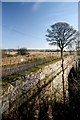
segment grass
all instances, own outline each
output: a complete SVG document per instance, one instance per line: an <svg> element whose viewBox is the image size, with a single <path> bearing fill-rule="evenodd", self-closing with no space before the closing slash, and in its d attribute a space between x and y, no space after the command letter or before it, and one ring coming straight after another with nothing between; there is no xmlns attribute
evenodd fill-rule
<svg viewBox="0 0 80 120"><path fill-rule="evenodd" d="M54 59L50 62L44 63L44 66L55 63L59 61L60 60L62 59L60 58L56 58L58 59ZM43 65L42 64L42 66L43 66Z"/></svg>
<svg viewBox="0 0 80 120"><path fill-rule="evenodd" d="M36 67L28 69L27 72L35 72L43 67L40 66L36 66Z"/></svg>
<svg viewBox="0 0 80 120"><path fill-rule="evenodd" d="M28 64L28 63L34 63L34 62L37 62L42 60L49 60L49 59L53 60L53 59L55 59L53 56L50 56L46 58L31 58L31 59L29 59L29 61L25 61L17 64L8 64L8 65L2 65L2 68L8 68L8 67L19 66L19 65ZM56 59L57 59L57 58Z"/></svg>

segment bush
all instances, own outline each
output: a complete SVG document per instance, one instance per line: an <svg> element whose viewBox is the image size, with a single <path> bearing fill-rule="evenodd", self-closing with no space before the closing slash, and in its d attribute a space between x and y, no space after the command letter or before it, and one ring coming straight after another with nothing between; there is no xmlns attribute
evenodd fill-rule
<svg viewBox="0 0 80 120"><path fill-rule="evenodd" d="M27 49L25 48L21 48L17 50L19 56L20 55L26 55L27 51Z"/></svg>

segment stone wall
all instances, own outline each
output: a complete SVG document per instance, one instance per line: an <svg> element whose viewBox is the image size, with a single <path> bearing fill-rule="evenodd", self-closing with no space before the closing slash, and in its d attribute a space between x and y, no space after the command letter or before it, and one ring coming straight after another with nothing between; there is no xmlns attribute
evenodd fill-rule
<svg viewBox="0 0 80 120"><path fill-rule="evenodd" d="M7 114L11 113L13 111L19 107L26 102L30 102L31 100L35 98L36 100L36 104L43 96L49 98L47 99L52 99L57 101L58 102L63 102L63 95L62 78L61 61L59 61L54 64L52 64L45 66L41 69L40 69L36 72L31 72L30 74L26 74L26 79L23 81L17 81L17 83L15 87L11 90L7 92L6 93L5 95L1 96L0 101L0 103L2 99L2 113ZM64 60L64 64L65 68L64 66L65 72L64 76L65 78L65 88L66 96L66 100L68 100L68 78L67 80L68 74L69 72L72 67L72 66L74 63L73 56L72 58L70 57L69 59L69 57ZM40 97L40 98L37 97L41 96Z"/></svg>

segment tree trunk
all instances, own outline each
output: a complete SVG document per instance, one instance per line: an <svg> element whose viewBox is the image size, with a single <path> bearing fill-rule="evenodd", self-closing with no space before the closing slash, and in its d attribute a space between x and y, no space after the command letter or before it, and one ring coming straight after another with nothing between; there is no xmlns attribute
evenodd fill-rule
<svg viewBox="0 0 80 120"><path fill-rule="evenodd" d="M64 79L64 62L63 53L63 49L61 49L61 56L62 64L61 62L62 72L62 78L63 90L63 102L65 105L65 92Z"/></svg>

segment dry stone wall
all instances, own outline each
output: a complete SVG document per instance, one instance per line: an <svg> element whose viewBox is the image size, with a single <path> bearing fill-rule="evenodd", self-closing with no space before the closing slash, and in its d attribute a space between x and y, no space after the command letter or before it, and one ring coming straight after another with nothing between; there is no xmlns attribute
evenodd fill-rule
<svg viewBox="0 0 80 120"><path fill-rule="evenodd" d="M26 74L26 79L23 81L18 81L18 80L16 81L17 83L15 87L11 90L10 90L4 94L4 95L0 97L0 101L2 104L2 113L4 113L8 114L16 109L26 102L29 101L27 102L32 101L30 100L34 98L37 99L36 104L43 96L49 98L47 99L52 99L57 101L59 102L63 102L63 95L62 78L61 61L59 61L54 64L51 64L46 66L41 69L40 69L36 72L31 72L30 74ZM68 78L67 80L68 74L71 68L74 63L73 56L72 58L70 57L69 59L69 57L64 60L65 68L64 66L65 72L64 76L65 78L65 84L66 98L69 98L68 97ZM38 98L39 96L40 94L40 98ZM67 100L69 99L67 99L65 99Z"/></svg>

